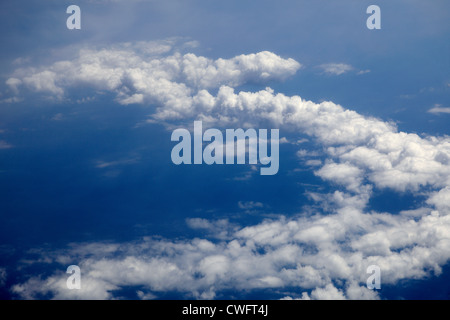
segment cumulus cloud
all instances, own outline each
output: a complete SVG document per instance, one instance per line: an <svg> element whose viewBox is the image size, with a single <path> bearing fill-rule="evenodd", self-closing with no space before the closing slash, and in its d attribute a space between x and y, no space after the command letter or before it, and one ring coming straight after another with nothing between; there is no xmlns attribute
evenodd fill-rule
<svg viewBox="0 0 450 320"><path fill-rule="evenodd" d="M68 292L57 272L45 279L32 278L13 287L14 292L24 298L32 298L44 293L50 293L56 298L114 298L114 291L124 286L143 286L147 289L136 295L144 297L152 297L162 291L180 291L197 298L213 298L220 290L299 287L297 298L310 299L375 299L377 294L364 287L367 278L366 269L369 265L380 265L384 284L393 284L402 279L419 279L431 274L439 274L443 265L450 260L450 190L450 138L418 135L398 131L395 124L359 114L329 101L315 103L296 96L287 96L268 88L255 92L238 91L237 87L246 82L261 82L271 79L283 80L301 68L298 62L267 52L214 60L189 54L183 55L162 50L154 54L130 44L102 50L82 50L74 60L57 62L47 67L17 70L8 81L13 90L27 89L62 96L67 95L73 87L82 85L115 93L117 101L122 104L134 103L156 105L151 121L167 123L200 119L211 125L248 127L266 123L290 132L302 141L306 135L318 147L317 151L299 150L298 157L323 155L324 161L309 162L317 176L331 183L336 189L327 194L308 193L318 206L312 211L297 218L279 218L244 227L231 226L227 221L212 221L195 218L186 220L192 229L208 231L208 237L175 241L148 238L138 242L118 244L90 244L90 254L83 244L76 245L66 254L79 260L85 276L86 287L78 292ZM368 205L374 188L421 195L428 198L416 208L397 215L372 211ZM351 70L351 65L333 64L323 68L325 72L338 75ZM63 261L64 253L53 252L54 261ZM344 284L338 288L334 284L336 280Z"/></svg>
<svg viewBox="0 0 450 320"><path fill-rule="evenodd" d="M238 207L241 209L247 210L252 209L259 208L263 208L264 206L261 202L249 201L239 201L238 203Z"/></svg>
<svg viewBox="0 0 450 320"><path fill-rule="evenodd" d="M12 91L16 94L18 94L19 91L18 88L22 83L22 81L18 79L14 78L9 78L6 82L6 83Z"/></svg>
<svg viewBox="0 0 450 320"><path fill-rule="evenodd" d="M308 166L320 166L322 165L322 161L320 160L308 160L304 163Z"/></svg>
<svg viewBox="0 0 450 320"><path fill-rule="evenodd" d="M119 166L134 164L140 161L140 158L138 157L134 157L132 158L128 158L112 161L97 161L95 167L101 169L114 167Z"/></svg>

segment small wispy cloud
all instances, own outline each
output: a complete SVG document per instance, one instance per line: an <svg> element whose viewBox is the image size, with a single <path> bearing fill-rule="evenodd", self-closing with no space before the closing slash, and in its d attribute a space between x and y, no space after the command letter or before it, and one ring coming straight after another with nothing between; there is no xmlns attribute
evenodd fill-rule
<svg viewBox="0 0 450 320"><path fill-rule="evenodd" d="M0 140L0 149L8 149L14 147L6 142L6 141Z"/></svg>
<svg viewBox="0 0 450 320"><path fill-rule="evenodd" d="M320 166L322 165L322 161L320 160L309 160L304 163L308 166Z"/></svg>
<svg viewBox="0 0 450 320"><path fill-rule="evenodd" d="M63 115L62 113L58 113L54 115L51 119L53 121L61 121L63 119Z"/></svg>
<svg viewBox="0 0 450 320"><path fill-rule="evenodd" d="M254 165L251 165L249 170L243 173L243 175L232 178L232 180L237 181L246 181L251 179L258 170L258 167Z"/></svg>
<svg viewBox="0 0 450 320"><path fill-rule="evenodd" d="M13 60L12 64L15 65L22 65L30 62L31 60L31 58L29 57L19 57L14 60Z"/></svg>
<svg viewBox="0 0 450 320"><path fill-rule="evenodd" d="M238 203L238 207L241 209L246 210L258 208L263 208L264 206L261 202L249 201L239 201Z"/></svg>
<svg viewBox="0 0 450 320"><path fill-rule="evenodd" d="M311 157L315 157L319 156L319 153L317 151L313 151L304 149L301 149L296 152L297 157L302 158Z"/></svg>
<svg viewBox="0 0 450 320"><path fill-rule="evenodd" d="M290 143L288 139L286 137L282 137L279 141L280 144L283 144Z"/></svg>
<svg viewBox="0 0 450 320"><path fill-rule="evenodd" d="M194 230L200 230L206 232L210 236L214 238L219 239L225 240L230 238L231 234L237 230L237 226L231 223L230 223L228 219L223 219L212 221L200 218L188 218L185 220L188 227Z"/></svg>
<svg viewBox="0 0 450 320"><path fill-rule="evenodd" d="M0 286L4 286L4 285L6 281L7 276L6 269L4 268L0 268Z"/></svg>
<svg viewBox="0 0 450 320"><path fill-rule="evenodd" d="M321 68L324 73L331 75L340 75L348 72L353 70L354 69L351 65L342 63L329 63L327 64L323 64L318 67Z"/></svg>
<svg viewBox="0 0 450 320"><path fill-rule="evenodd" d="M356 72L356 75L361 75L366 74L371 72L371 69L359 70L352 66L348 64L342 63L326 63L328 64L323 64L319 66L319 67L325 74L338 76L351 71Z"/></svg>
<svg viewBox="0 0 450 320"><path fill-rule="evenodd" d="M432 108L427 111L428 113L437 114L445 113L450 114L450 107L441 107L441 105L439 104L437 104Z"/></svg>
<svg viewBox="0 0 450 320"><path fill-rule="evenodd" d="M367 69L365 70L361 70L357 72L357 75L361 75L366 74L371 72L371 70Z"/></svg>

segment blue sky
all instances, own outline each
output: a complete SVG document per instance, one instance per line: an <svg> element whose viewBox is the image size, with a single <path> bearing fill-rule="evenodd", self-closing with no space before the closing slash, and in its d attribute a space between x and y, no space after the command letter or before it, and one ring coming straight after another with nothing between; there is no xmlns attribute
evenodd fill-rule
<svg viewBox="0 0 450 320"><path fill-rule="evenodd" d="M449 299L450 269L450 153L449 4L445 1L290 1L97 1L68 2L54 1L2 1L0 13L1 42L0 63L0 293L1 299L163 299L167 298L222 299ZM247 127L280 130L280 170L274 176L261 176L257 165L174 165L169 157L174 144L169 137L176 127L190 128L196 119L221 130ZM81 7L81 30L66 29L66 8L73 3ZM82 290L68 290L66 268L73 264L81 266ZM366 289L367 266L380 265L382 290ZM373 3L381 8L381 30L368 30L366 8Z"/></svg>

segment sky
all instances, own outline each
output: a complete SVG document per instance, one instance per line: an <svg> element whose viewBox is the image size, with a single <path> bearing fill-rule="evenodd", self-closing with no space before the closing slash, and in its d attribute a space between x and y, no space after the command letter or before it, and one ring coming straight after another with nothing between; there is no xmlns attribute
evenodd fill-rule
<svg viewBox="0 0 450 320"><path fill-rule="evenodd" d="M449 2L444 0L428 2L413 0L382 1L327 0L307 1L177 1L140 0L16 1L5 0L0 3L0 257L0 299L396 299L450 299L450 46ZM260 175L261 164L174 164L171 159L173 131L178 128L193 129L194 121L202 121L204 129L279 129L279 171L273 175ZM81 8L81 29L68 30L66 7L75 4ZM381 10L381 29L368 30L366 9L375 3ZM73 264L81 269L81 289L68 289L66 269ZM380 268L381 289L367 288L368 267L374 265Z"/></svg>

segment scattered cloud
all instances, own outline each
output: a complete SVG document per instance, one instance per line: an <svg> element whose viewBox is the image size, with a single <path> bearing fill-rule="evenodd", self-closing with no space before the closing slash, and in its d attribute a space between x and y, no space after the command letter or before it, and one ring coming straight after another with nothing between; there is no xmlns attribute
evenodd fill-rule
<svg viewBox="0 0 450 320"><path fill-rule="evenodd" d="M3 149L8 149L14 147L5 141L1 140L0 140L0 150Z"/></svg>
<svg viewBox="0 0 450 320"><path fill-rule="evenodd" d="M63 119L63 115L62 113L58 113L54 115L51 119L53 121L61 121Z"/></svg>
<svg viewBox="0 0 450 320"><path fill-rule="evenodd" d="M194 105L210 106L214 105L214 97L204 89L217 88L223 85L237 86L247 82L261 82L273 79L282 80L294 74L302 66L293 59L284 59L268 51L245 55L240 55L230 59L221 59L213 60L189 53L183 55L177 52L161 58L160 54L172 48L155 42L145 43L141 42L133 45L128 43L98 50L84 49L80 50L77 58L70 61L59 61L47 67L35 68L19 68L6 82L12 91L17 92L22 88L51 95L60 99L72 88L79 86L87 86L94 89L111 91L115 93L120 104L150 103L172 107L170 111L166 109L164 114L159 114L160 118L183 117L185 112L195 113ZM162 45L165 50L160 50Z"/></svg>
<svg viewBox="0 0 450 320"><path fill-rule="evenodd" d="M135 158L130 158L113 161L105 162L107 161L97 161L95 167L101 169L114 167L119 166L134 164L140 161L140 158L138 157L133 157Z"/></svg>
<svg viewBox="0 0 450 320"><path fill-rule="evenodd" d="M7 103L5 104L10 104L17 103L23 101L23 99L18 97L9 97L11 98L7 98L0 100L0 104Z"/></svg>
<svg viewBox="0 0 450 320"><path fill-rule="evenodd" d="M7 278L7 273L5 268L0 268L0 287L4 286Z"/></svg>
<svg viewBox="0 0 450 320"><path fill-rule="evenodd" d="M290 143L288 139L285 137L283 137L279 139L279 144L285 144Z"/></svg>
<svg viewBox="0 0 450 320"><path fill-rule="evenodd" d="M435 114L437 115L443 113L450 114L450 107L443 107L439 104L436 104L434 107L428 110L429 113Z"/></svg>
<svg viewBox="0 0 450 320"><path fill-rule="evenodd" d="M18 57L20 58L16 58L12 63L14 65L21 65L29 63L31 60L31 58L29 57Z"/></svg>
<svg viewBox="0 0 450 320"><path fill-rule="evenodd" d="M356 72L356 75L361 75L366 74L371 72L372 71L368 69L362 70L358 70L356 69L352 66L348 64L342 63L326 63L328 64L323 64L319 66L323 73L330 75L334 75L338 76L348 72L352 71Z"/></svg>
<svg viewBox="0 0 450 320"><path fill-rule="evenodd" d="M371 72L371 70L367 69L365 70L361 70L357 72L357 75L361 75L366 74Z"/></svg>
<svg viewBox="0 0 450 320"><path fill-rule="evenodd" d="M350 65L342 63L330 63L326 64L323 64L318 67L325 73L331 75L340 75L348 72L354 70L354 68Z"/></svg>
<svg viewBox="0 0 450 320"><path fill-rule="evenodd" d="M237 92L229 84L235 85L258 78L264 73L280 79L290 75L298 69L300 64L290 59L285 60L272 53L265 53L242 56L227 60L219 59L215 61L191 55L182 56L177 54L147 62L136 53L142 52L130 46L127 50L117 50L81 51L78 58L71 62L56 62L50 69L71 63L69 70L83 68L87 73L80 72L73 76L93 85L97 84L118 92L119 102L124 104L130 98L154 96L161 105L152 116L153 120L167 122L181 120L207 119L210 125L225 126L231 125L235 126L250 125L257 127L259 122L269 122L275 127L280 127L309 136L326 149L327 153L337 170L353 167L354 181L366 181L381 188L391 188L398 191L418 190L423 186L441 187L449 184L449 165L436 160L438 154L450 155L448 138L429 137L423 138L415 134L398 132L394 124L370 117L366 117L328 101L317 103L304 100L297 96L288 97L269 88L256 92ZM69 84L75 80L61 72L53 83ZM213 86L220 86L215 97L204 88L194 90L198 85ZM48 75L51 70L44 70L30 74L22 79L37 77L43 72ZM327 177L337 183L345 176L336 174ZM314 151L305 151L301 156L312 156ZM185 82L173 82L175 75ZM136 72L145 72L138 76Z"/></svg>
<svg viewBox="0 0 450 320"><path fill-rule="evenodd" d="M232 179L232 180L237 181L247 181L253 178L253 177L259 170L257 166L255 165L251 165L249 170L244 171L242 175L237 176L233 178Z"/></svg>
<svg viewBox="0 0 450 320"><path fill-rule="evenodd" d="M146 44L138 48L131 44L118 48L95 50L81 50L77 58L71 61L60 61L46 67L18 70L11 76L10 86L63 96L76 86L85 85L115 93L118 103L125 104L136 103L157 106L151 121L170 124L179 121L191 122L196 119L207 119L209 125L257 126L264 122L293 134L293 140L303 141L305 135L316 146L316 150L298 150L297 155L302 158L323 155L324 162L311 159L315 174L335 187L330 193L309 193L310 198L317 203L315 211L296 218L279 217L246 227L231 226L228 222L193 218L186 221L192 229L207 231L210 236L203 239L169 240L146 238L139 242L115 244L111 253L111 244L100 244L79 244L65 252L45 253L56 261L62 261L64 256L77 257L83 270L85 285L82 290L75 292L65 289L64 274L57 272L46 278L33 277L13 287L14 292L25 299L49 292L55 298L114 298L112 291L125 286L143 286L136 295L152 297L162 291L179 291L196 298L214 298L220 290L299 287L297 299L377 298L377 294L364 288L367 266L375 264L381 267L384 284L393 284L403 279L421 279L431 274L438 275L450 258L450 138L418 135L399 131L393 123L362 115L329 101L315 103L296 96L287 96L268 88L255 92L235 91L238 86L246 82L263 82L270 79L281 80L294 74L301 66L298 62L267 52L214 60L189 54L183 55L177 53L154 56L145 52ZM374 188L425 196L426 200L412 211L395 214L375 212L368 206ZM337 75L353 70L351 66L343 64L328 64L323 67L324 72ZM107 168L123 164L119 161L97 163L97 168ZM249 179L257 168L253 166L241 179Z"/></svg>
<svg viewBox="0 0 450 320"><path fill-rule="evenodd" d="M365 288L367 266L375 264L381 267L383 284L393 284L401 279L422 278L432 274L439 275L441 267L450 257L450 211L439 211L442 200L448 209L449 188L441 199L437 199L438 206L428 208L426 213L418 219L405 216L363 212L350 197L336 193L332 197L342 205L333 213L319 214L310 218L303 217L294 219L279 218L265 221L259 224L236 229L224 240L213 242L207 239L177 240L146 238L136 242L113 244L94 243L88 244L74 244L62 251L42 252L48 258L44 263L61 263L61 271L70 256L70 261L78 261L83 274L81 290L67 290L65 283L67 275L59 271L46 278L34 277L12 287L12 291L23 298L34 298L41 294L49 294L55 299L114 299L114 291L122 287L139 286L138 297L158 297L162 292L177 291L194 298L211 299L224 290L243 290L294 287L300 288L295 298L312 299L369 299L378 298L377 293ZM190 227L217 232L231 232L226 221L210 221L202 219L189 219ZM334 280L342 283L339 289L331 285Z"/></svg>

